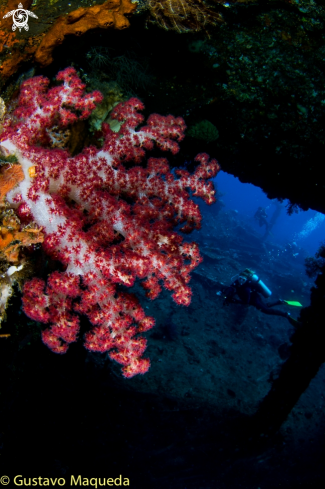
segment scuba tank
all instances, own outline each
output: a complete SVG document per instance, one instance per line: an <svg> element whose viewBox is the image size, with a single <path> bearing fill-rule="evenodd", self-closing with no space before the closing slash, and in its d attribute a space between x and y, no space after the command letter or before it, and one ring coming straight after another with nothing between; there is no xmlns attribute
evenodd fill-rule
<svg viewBox="0 0 325 489"><path fill-rule="evenodd" d="M256 273L248 269L245 269L244 272L243 272L238 275L245 277L248 281L252 283L257 291L258 292L262 294L266 299L270 297L273 294L270 290L258 276Z"/></svg>

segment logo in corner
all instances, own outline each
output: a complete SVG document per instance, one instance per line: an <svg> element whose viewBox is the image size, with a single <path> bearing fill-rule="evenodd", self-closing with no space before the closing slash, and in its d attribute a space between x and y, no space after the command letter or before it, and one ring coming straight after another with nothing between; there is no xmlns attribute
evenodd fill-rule
<svg viewBox="0 0 325 489"><path fill-rule="evenodd" d="M19 2L18 9L14 10L11 11L4 15L3 19L7 18L11 16L12 16L13 20L12 30L14 31L18 28L20 33L22 28L23 28L27 31L29 30L28 21L28 16L38 19L38 17L32 12L28 10L23 10L23 5Z"/></svg>

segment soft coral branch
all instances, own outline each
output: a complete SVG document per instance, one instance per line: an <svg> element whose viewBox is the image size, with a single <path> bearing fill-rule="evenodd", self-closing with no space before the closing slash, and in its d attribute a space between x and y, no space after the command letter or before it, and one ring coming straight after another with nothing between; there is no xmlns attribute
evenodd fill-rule
<svg viewBox="0 0 325 489"><path fill-rule="evenodd" d="M102 133L104 140L101 150L91 146L73 158L61 149L46 149L47 133L54 126L64 127L78 119L87 117L102 96L97 92L85 95L83 86L72 67L58 74L57 79L64 84L48 90L48 80L42 77L24 81L18 107L13 118L5 124L1 145L5 151L15 153L24 171L25 179L7 194L7 198L21 218L33 220L41 228L45 236L43 247L48 254L64 264L66 271L52 273L46 282L35 278L25 284L23 302L25 314L50 326L43 332L43 342L56 353L64 353L70 343L76 341L79 330L79 314L87 315L93 327L85 336L85 347L92 351L109 352L110 357L123 365L123 373L127 377L148 371L150 361L142 358L147 342L141 334L154 326L154 319L146 316L135 296L121 291L120 284L131 288L136 279L140 279L148 297L154 299L160 294L162 284L171 292L176 304L189 305L191 297L190 273L201 261L198 246L194 243L186 243L174 228L180 224L184 233L200 227L201 215L198 206L190 199L190 191L210 204L216 200L212 183L206 181L215 176L220 166L205 154L197 155L199 165L193 175L183 170L177 170L174 177L165 158L149 158L146 165L126 168L125 162L143 163L146 152L156 144L161 150L176 153L184 136L185 124L182 118L152 114L145 125L139 128L144 117L137 111L143 109L142 103L134 98L117 106L110 117L122 123L119 133L115 133L105 124Z"/></svg>

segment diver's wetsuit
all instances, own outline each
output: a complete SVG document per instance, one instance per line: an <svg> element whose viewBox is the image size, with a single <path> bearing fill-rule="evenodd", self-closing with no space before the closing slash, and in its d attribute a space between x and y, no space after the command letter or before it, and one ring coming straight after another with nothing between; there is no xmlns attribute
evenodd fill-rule
<svg viewBox="0 0 325 489"><path fill-rule="evenodd" d="M236 302L249 305L252 305L262 312L269 315L273 315L285 317L289 318L291 316L287 313L279 310L271 309L271 308L282 303L282 301L278 300L271 303L266 304L263 300L260 294L253 288L253 284L248 281L242 285L236 280L232 285L225 290L226 300L225 298L225 303ZM233 297L237 294L240 299L240 302Z"/></svg>
<svg viewBox="0 0 325 489"><path fill-rule="evenodd" d="M266 218L267 218L267 215L264 208L259 207L254 216L254 217L258 222L260 227L264 226L265 224L267 230L269 224Z"/></svg>
<svg viewBox="0 0 325 489"><path fill-rule="evenodd" d="M260 227L265 226L265 233L263 237L262 236L262 240L264 240L268 237L269 233L269 223L266 218L267 218L267 215L265 211L266 210L261 207L259 207L254 216L254 217L258 222Z"/></svg>

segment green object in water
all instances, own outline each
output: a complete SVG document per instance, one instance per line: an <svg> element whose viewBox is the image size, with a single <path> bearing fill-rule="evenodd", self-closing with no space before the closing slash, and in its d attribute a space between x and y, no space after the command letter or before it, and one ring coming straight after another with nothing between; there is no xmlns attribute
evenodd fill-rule
<svg viewBox="0 0 325 489"><path fill-rule="evenodd" d="M298 307L302 307L302 304L300 302L296 301L284 301L289 305Z"/></svg>
<svg viewBox="0 0 325 489"><path fill-rule="evenodd" d="M187 133L191 137L209 142L215 141L219 136L219 133L217 129L212 123L207 120L203 120L195 125L190 127Z"/></svg>

